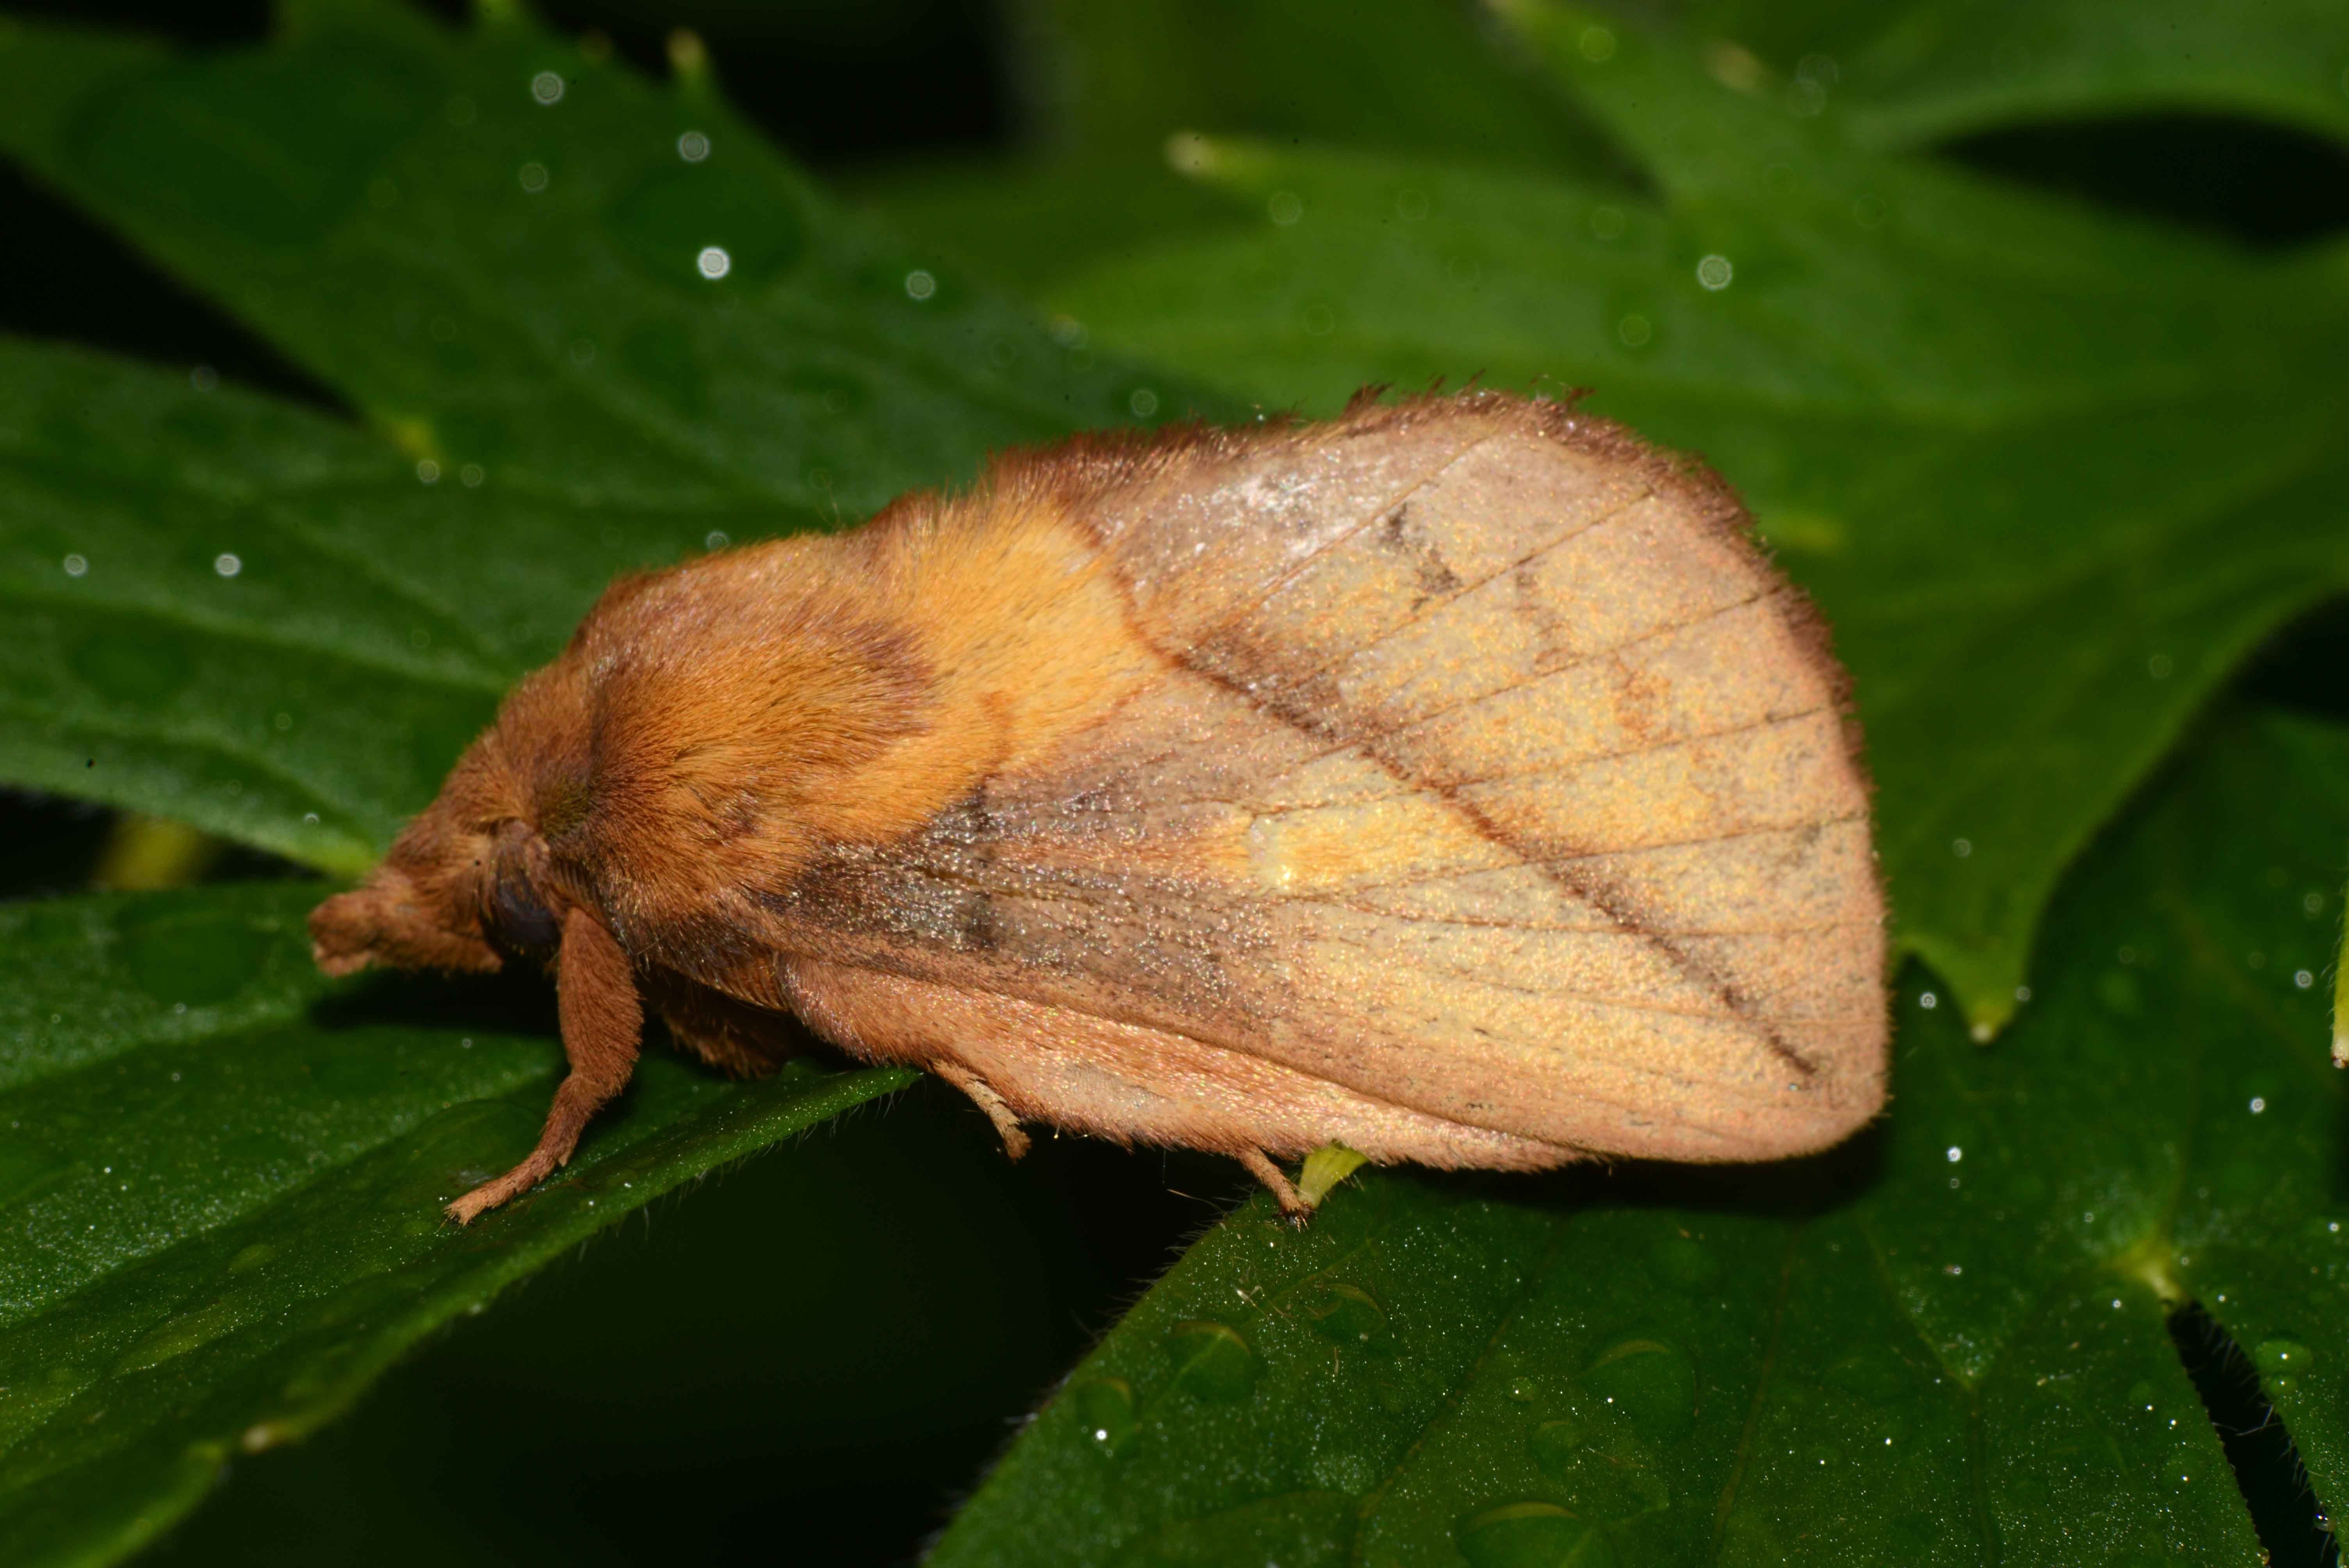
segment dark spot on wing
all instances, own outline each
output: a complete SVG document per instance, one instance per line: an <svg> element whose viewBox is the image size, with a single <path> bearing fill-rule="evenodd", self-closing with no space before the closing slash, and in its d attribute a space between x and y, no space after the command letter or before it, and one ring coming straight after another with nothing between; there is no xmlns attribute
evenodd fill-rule
<svg viewBox="0 0 2349 1568"><path fill-rule="evenodd" d="M1418 594L1410 606L1410 613L1416 614L1430 602L1456 593L1464 585L1463 580L1445 562L1436 542L1411 521L1409 502L1398 506L1379 526L1373 537L1381 547L1410 558Z"/></svg>

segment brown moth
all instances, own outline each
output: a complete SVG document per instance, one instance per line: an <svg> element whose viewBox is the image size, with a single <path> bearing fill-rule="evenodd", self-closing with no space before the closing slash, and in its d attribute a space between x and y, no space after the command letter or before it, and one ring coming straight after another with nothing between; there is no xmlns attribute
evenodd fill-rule
<svg viewBox="0 0 2349 1568"><path fill-rule="evenodd" d="M1533 1171L1598 1154L1726 1162L1792 1156L1837 1142L1880 1109L1888 1032L1882 920L1864 778L1840 673L1809 603L1764 561L1719 480L1564 404L1483 393L1381 405L1366 394L1337 421L1091 437L998 459L970 494L905 496L857 530L752 545L616 582L553 664L525 678L363 888L326 900L310 918L318 963L485 971L523 956L553 969L569 1071L532 1156L449 1206L464 1222L552 1173L631 1074L647 1005L678 1040L725 1071L758 1073L792 1050L791 1014L852 1057L931 1069L973 1098L1019 1155L1023 1122L1236 1155L1295 1213L1308 1207L1274 1162L1337 1141L1375 1161Z"/></svg>

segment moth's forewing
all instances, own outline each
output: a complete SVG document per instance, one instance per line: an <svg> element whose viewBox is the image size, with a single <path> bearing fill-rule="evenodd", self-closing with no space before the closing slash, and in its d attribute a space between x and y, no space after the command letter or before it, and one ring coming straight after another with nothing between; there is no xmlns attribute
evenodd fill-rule
<svg viewBox="0 0 2349 1568"><path fill-rule="evenodd" d="M1050 532L1049 557L1099 551L1126 612L1098 656L1123 672L1094 707L1065 700L1057 728L897 841L829 857L812 873L822 895L777 904L772 939L838 962L1161 1030L1292 1068L1385 1103L1567 1150L1710 1161L1776 1157L1833 1143L1881 1105L1886 1026L1882 925L1863 777L1837 669L1807 604L1752 547L1733 500L1715 482L1558 405L1483 397L1359 408L1334 425L1169 437L1159 449L1070 448L1011 464L968 506L997 509L986 526Z"/></svg>

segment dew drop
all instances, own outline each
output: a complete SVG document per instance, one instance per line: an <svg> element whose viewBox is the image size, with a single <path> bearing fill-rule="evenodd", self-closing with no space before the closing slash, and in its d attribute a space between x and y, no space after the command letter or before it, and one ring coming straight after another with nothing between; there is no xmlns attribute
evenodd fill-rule
<svg viewBox="0 0 2349 1568"><path fill-rule="evenodd" d="M696 257L696 270L703 278L712 281L722 280L732 270L732 258L725 248L716 245L708 245L701 248Z"/></svg>
<svg viewBox="0 0 2349 1568"><path fill-rule="evenodd" d="M1382 1343L1386 1336L1387 1315L1373 1296L1356 1286L1331 1279L1319 1283L1316 1301L1307 1309L1313 1329L1322 1336L1344 1346L1369 1348Z"/></svg>
<svg viewBox="0 0 2349 1568"><path fill-rule="evenodd" d="M461 466L459 476L461 484L467 488L479 488L484 481L486 476L484 468L481 464L469 462Z"/></svg>
<svg viewBox="0 0 2349 1568"><path fill-rule="evenodd" d="M84 555L77 552L66 554L61 563L63 571L70 577L78 578L86 575L88 570L88 562Z"/></svg>
<svg viewBox="0 0 2349 1568"><path fill-rule="evenodd" d="M1635 348L1644 346L1653 338L1653 325L1646 315L1634 313L1622 316L1617 325L1617 335L1625 346Z"/></svg>
<svg viewBox="0 0 2349 1568"><path fill-rule="evenodd" d="M934 274L924 269L916 269L907 273L904 282L905 292L908 297L917 302L927 301L936 294L937 284Z"/></svg>
<svg viewBox="0 0 2349 1568"><path fill-rule="evenodd" d="M1134 390L1128 398L1128 407L1135 418L1149 418L1157 412L1159 406L1159 397L1152 388L1141 387Z"/></svg>
<svg viewBox="0 0 2349 1568"><path fill-rule="evenodd" d="M702 260L711 249L724 252L725 274L744 282L762 282L798 263L807 250L807 229L802 211L749 171L713 163L668 165L653 170L611 209L606 221L629 256L653 278L666 284L688 286L712 278ZM636 330L637 335L674 324L647 323Z"/></svg>
<svg viewBox="0 0 2349 1568"><path fill-rule="evenodd" d="M1175 1367L1175 1385L1196 1398L1212 1403L1232 1403L1247 1398L1261 1369L1249 1343L1237 1329L1217 1321L1202 1319L1180 1322L1168 1330L1165 1344Z"/></svg>
<svg viewBox="0 0 2349 1568"><path fill-rule="evenodd" d="M1697 263L1696 275L1701 286L1709 292L1718 292L1728 287L1733 279L1734 272L1733 264L1727 257L1715 253L1706 255Z"/></svg>
<svg viewBox="0 0 2349 1568"><path fill-rule="evenodd" d="M550 70L543 70L533 76L530 84L531 97L542 106L552 106L560 102L564 95L566 85L561 75Z"/></svg>
<svg viewBox="0 0 2349 1568"><path fill-rule="evenodd" d="M547 188L550 179L549 171L543 164L534 161L523 163L517 173L518 183L526 193L534 194L542 192Z"/></svg>
<svg viewBox="0 0 2349 1568"><path fill-rule="evenodd" d="M700 163L709 157L711 150L710 139L702 131L690 129L680 134L676 142L677 152L681 160L688 163Z"/></svg>
<svg viewBox="0 0 2349 1568"><path fill-rule="evenodd" d="M1299 222L1304 211L1301 199L1294 192L1283 191L1273 193L1268 203L1268 213L1272 222L1280 226L1291 226Z"/></svg>
<svg viewBox="0 0 2349 1568"><path fill-rule="evenodd" d="M1684 1436L1692 1427L1697 1394L1697 1372L1692 1359L1674 1343L1661 1337L1637 1336L1621 1339L1603 1352L1580 1378L1584 1387L1607 1402L1642 1437L1655 1442Z"/></svg>
<svg viewBox="0 0 2349 1568"><path fill-rule="evenodd" d="M216 574L224 579L236 577L242 571L243 562L237 554L224 552L215 556L212 565Z"/></svg>
<svg viewBox="0 0 2349 1568"><path fill-rule="evenodd" d="M2261 1372L2272 1376L2282 1376L2307 1372L2313 1364L2313 1353L2305 1344L2287 1338L2275 1338L2261 1341L2254 1350L2252 1359Z"/></svg>
<svg viewBox="0 0 2349 1568"><path fill-rule="evenodd" d="M1601 1534L1562 1507L1547 1501L1523 1500L1487 1508L1463 1521L1454 1530L1454 1543L1473 1568L1611 1568L1617 1560Z"/></svg>
<svg viewBox="0 0 2349 1568"><path fill-rule="evenodd" d="M1133 1397L1130 1385L1122 1378L1104 1377L1088 1380L1074 1387L1070 1392L1070 1402L1086 1436L1103 1450L1115 1450L1137 1428Z"/></svg>
<svg viewBox="0 0 2349 1568"><path fill-rule="evenodd" d="M441 476L441 468L439 462L430 459L418 460L415 469L416 476L419 482L428 486L437 484Z"/></svg>

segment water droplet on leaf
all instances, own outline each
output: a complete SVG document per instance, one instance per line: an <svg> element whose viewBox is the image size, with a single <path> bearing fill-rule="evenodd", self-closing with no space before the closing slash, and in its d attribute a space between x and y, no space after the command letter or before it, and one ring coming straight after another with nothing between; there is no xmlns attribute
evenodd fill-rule
<svg viewBox="0 0 2349 1568"><path fill-rule="evenodd" d="M1640 1336L1622 1338L1600 1355L1580 1379L1584 1387L1609 1403L1640 1436L1654 1442L1683 1437L1692 1427L1697 1391L1696 1366L1678 1346L1661 1338Z"/></svg>
<svg viewBox="0 0 2349 1568"><path fill-rule="evenodd" d="M1071 1404L1087 1438L1105 1450L1114 1450L1137 1427L1133 1398L1130 1385L1121 1378L1102 1377L1078 1384L1070 1392Z"/></svg>
<svg viewBox="0 0 2349 1568"><path fill-rule="evenodd" d="M648 176L611 211L606 222L627 253L657 279L678 286L693 286L718 276L733 276L746 283L762 283L799 263L807 249L806 226L798 204L786 190L721 162L663 166ZM708 258L714 251L727 258L720 273L709 273Z"/></svg>
<svg viewBox="0 0 2349 1568"><path fill-rule="evenodd" d="M1454 1542L1473 1568L1615 1568L1617 1558L1602 1533L1562 1507L1546 1501L1527 1501L1506 1503L1486 1509L1464 1521L1454 1531Z"/></svg>
<svg viewBox="0 0 2349 1568"><path fill-rule="evenodd" d="M1214 1320L1192 1320L1175 1324L1166 1334L1166 1346L1175 1365L1175 1386L1200 1399L1217 1403L1236 1402L1249 1396L1261 1367L1247 1339L1232 1326Z"/></svg>
<svg viewBox="0 0 2349 1568"><path fill-rule="evenodd" d="M2272 1376L2304 1373L2313 1365L2313 1353L2305 1344L2287 1338L2275 1338L2261 1341L2253 1353L2253 1360L2262 1374Z"/></svg>

